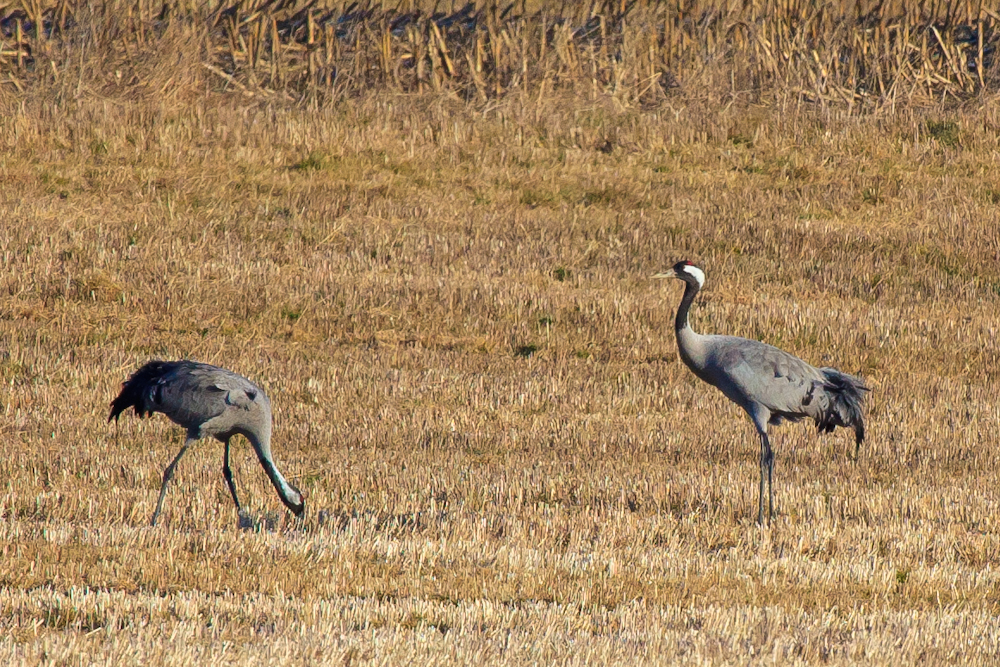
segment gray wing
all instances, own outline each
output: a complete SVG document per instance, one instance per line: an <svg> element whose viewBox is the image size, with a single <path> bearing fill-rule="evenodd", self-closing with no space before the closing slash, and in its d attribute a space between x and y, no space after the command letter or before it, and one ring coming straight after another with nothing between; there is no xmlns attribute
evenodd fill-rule
<svg viewBox="0 0 1000 667"><path fill-rule="evenodd" d="M761 404L773 413L788 418L820 415L823 410L820 399L823 376L820 370L793 355L759 341L720 335L712 344L714 365L725 373L729 389L738 393L742 400L733 397L723 388L724 393L738 403L743 404L748 400Z"/></svg>
<svg viewBox="0 0 1000 667"><path fill-rule="evenodd" d="M245 378L229 370L196 362L182 362L161 377L157 383L149 387L149 402L175 422L189 428L198 426L227 412L243 413L251 408L255 400L267 400L261 389ZM238 413L233 419L238 419Z"/></svg>

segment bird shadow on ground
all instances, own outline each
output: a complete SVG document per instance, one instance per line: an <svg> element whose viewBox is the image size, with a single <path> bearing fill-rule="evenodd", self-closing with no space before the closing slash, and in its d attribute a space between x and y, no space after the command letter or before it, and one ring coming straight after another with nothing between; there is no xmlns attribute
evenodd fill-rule
<svg viewBox="0 0 1000 667"><path fill-rule="evenodd" d="M329 529L337 531L343 531L353 522L366 524L378 532L416 532L439 527L450 519L450 514L446 511L421 511L395 514L375 511L343 510L320 510L317 514L313 523L316 527Z"/></svg>
<svg viewBox="0 0 1000 667"><path fill-rule="evenodd" d="M384 532L392 534L405 533L416 533L440 527L450 519L449 511L421 511L397 514L373 511L320 510L311 518L288 518L285 527L300 530L306 533L324 529L340 532L346 530L352 523L363 524L376 532ZM282 512L268 512L258 516L241 509L238 518L237 526L240 531L257 532L280 532L284 518Z"/></svg>
<svg viewBox="0 0 1000 667"><path fill-rule="evenodd" d="M238 529L242 531L261 532L276 532L281 521L281 515L275 512L271 512L258 516L253 516L244 510L240 510L237 523Z"/></svg>

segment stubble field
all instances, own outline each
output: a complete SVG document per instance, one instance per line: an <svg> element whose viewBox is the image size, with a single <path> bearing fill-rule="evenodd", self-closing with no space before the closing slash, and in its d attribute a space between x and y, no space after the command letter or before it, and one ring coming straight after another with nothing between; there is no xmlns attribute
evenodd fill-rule
<svg viewBox="0 0 1000 667"><path fill-rule="evenodd" d="M962 104L906 106L859 115L831 105L717 97L712 90L678 91L656 104L627 103L589 88L466 101L444 91L377 91L334 102L308 104L217 89L205 78L160 96L57 81L4 96L0 132L0 664L145 664L992 664L1000 651L1000 421L997 329L1000 324L1000 112L987 92ZM869 438L854 462L851 432L820 436L806 423L775 428L777 518L771 526L756 526L758 444L747 416L680 363L671 327L682 284L650 278L684 257L704 267L709 281L691 315L696 330L752 337L867 379ZM226 366L259 382L276 406L274 451L278 467L308 495L304 521L285 512L244 439L236 445L235 480L259 528L241 531L222 476L222 445L204 440L180 462L159 527L148 527L163 469L183 443L183 432L163 417L106 424L108 404L128 375L147 359L184 357Z"/></svg>

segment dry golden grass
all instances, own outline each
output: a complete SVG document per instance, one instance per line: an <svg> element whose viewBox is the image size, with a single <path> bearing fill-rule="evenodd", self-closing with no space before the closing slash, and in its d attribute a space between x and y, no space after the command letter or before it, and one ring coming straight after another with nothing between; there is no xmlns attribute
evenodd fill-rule
<svg viewBox="0 0 1000 667"><path fill-rule="evenodd" d="M220 93L206 84L193 52L150 60L138 82L110 84L92 69L6 87L0 110L0 527L0 663L7 664L698 664L992 664L1000 650L1000 436L998 325L1000 321L1000 113L988 90L959 108L924 107L924 96L863 116L849 104L782 104L776 87L765 104L750 104L724 87L683 88L655 104L602 89L521 90L465 101L446 91L405 92L402 87L331 101L286 98L265 87ZM805 424L775 429L777 521L756 527L756 439L745 415L682 367L671 330L681 285L649 278L681 257L704 266L709 284L692 314L696 328L757 338L870 380L869 438L855 463L850 433L819 437ZM132 369L151 358L191 357L233 368L265 386L276 408L275 454L279 467L308 494L306 519L298 523L282 508L244 440L236 448L235 479L262 529L241 532L221 472L222 445L205 441L181 461L158 528L148 528L163 468L180 446L183 433L161 416L106 425L108 403Z"/></svg>
<svg viewBox="0 0 1000 667"><path fill-rule="evenodd" d="M104 95L123 86L141 94L160 96L177 92L179 78L193 87L214 87L254 99L325 103L385 89L410 92L436 91L479 104L517 90L541 97L565 90L609 95L619 104L661 105L677 87L696 97L722 97L725 104L747 96L755 101L843 106L853 113L945 100L963 100L1000 86L1000 15L991 2L960 0L926 3L847 0L819 3L794 0L719 1L597 0L573 3L536 0L519 2L428 0L338 2L334 0L241 0L234 2L115 0L99 3L64 0L25 0L0 6L0 92L22 93L40 82L66 86L77 96L85 77Z"/></svg>

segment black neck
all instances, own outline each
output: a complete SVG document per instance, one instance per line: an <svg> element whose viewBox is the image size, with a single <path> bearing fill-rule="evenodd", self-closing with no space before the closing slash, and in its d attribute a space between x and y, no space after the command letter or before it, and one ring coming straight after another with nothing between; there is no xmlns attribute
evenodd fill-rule
<svg viewBox="0 0 1000 667"><path fill-rule="evenodd" d="M259 460L267 475L283 503L298 516L302 511L302 505L295 503L291 497L289 497L287 489L290 487L292 490L297 491L291 484L289 484L277 470L272 461L264 457L259 457Z"/></svg>
<svg viewBox="0 0 1000 667"><path fill-rule="evenodd" d="M696 283L698 282L685 280L685 290L675 318L675 331L679 331L688 326L688 313L693 301L701 287Z"/></svg>

